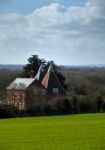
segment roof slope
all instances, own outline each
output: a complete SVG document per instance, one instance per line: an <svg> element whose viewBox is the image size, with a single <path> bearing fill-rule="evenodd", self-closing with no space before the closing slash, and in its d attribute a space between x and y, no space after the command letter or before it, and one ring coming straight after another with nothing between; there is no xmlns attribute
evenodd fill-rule
<svg viewBox="0 0 105 150"><path fill-rule="evenodd" d="M10 90L14 89L17 90L24 90L30 86L35 80L36 79L30 78L17 78L5 89Z"/></svg>
<svg viewBox="0 0 105 150"><path fill-rule="evenodd" d="M43 68L44 68L43 64L41 64L37 73L35 77L36 80L40 82L41 82L44 76L44 72Z"/></svg>
<svg viewBox="0 0 105 150"><path fill-rule="evenodd" d="M41 83L42 83L42 85L46 88L47 92L47 93L52 94L54 94L54 88L55 90L58 89L58 93L62 94L66 94L66 92L58 78L54 72L52 68L52 66L50 66L46 74Z"/></svg>

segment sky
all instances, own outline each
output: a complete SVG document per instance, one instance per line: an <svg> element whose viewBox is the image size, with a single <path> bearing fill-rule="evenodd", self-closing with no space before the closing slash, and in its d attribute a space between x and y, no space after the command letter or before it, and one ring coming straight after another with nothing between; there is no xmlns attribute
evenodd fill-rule
<svg viewBox="0 0 105 150"><path fill-rule="evenodd" d="M43 58L48 61L53 60L56 64L63 65L77 65L100 64L105 64L105 0L0 0L0 64L23 64L27 63L27 59L32 55L37 55L41 58Z"/></svg>

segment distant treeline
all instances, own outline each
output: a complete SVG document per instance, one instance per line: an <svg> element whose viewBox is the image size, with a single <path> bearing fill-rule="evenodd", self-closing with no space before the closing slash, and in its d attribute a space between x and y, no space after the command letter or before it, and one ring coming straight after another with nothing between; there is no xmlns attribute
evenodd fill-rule
<svg viewBox="0 0 105 150"><path fill-rule="evenodd" d="M15 64L16 65L8 64L4 65L6 64L0 64L0 69L15 70L22 70L23 69L23 65L17 65Z"/></svg>

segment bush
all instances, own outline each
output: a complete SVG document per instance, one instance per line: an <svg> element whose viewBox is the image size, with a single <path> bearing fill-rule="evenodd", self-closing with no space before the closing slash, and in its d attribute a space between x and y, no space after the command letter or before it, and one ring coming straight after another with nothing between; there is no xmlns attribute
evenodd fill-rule
<svg viewBox="0 0 105 150"><path fill-rule="evenodd" d="M82 97L79 103L80 108L80 112L83 113L89 113L91 111L90 108L90 104L89 100L88 100L84 97Z"/></svg>
<svg viewBox="0 0 105 150"><path fill-rule="evenodd" d="M97 108L98 112L101 112L102 110L102 108L104 101L102 97L103 96L97 96L96 99L97 104Z"/></svg>
<svg viewBox="0 0 105 150"><path fill-rule="evenodd" d="M15 107L11 105L1 104L0 107L0 118L13 118L18 116L19 114L19 112L16 107Z"/></svg>
<svg viewBox="0 0 105 150"><path fill-rule="evenodd" d="M57 110L59 114L71 114L73 112L73 108L72 103L70 100L66 99L62 100L64 101L58 101L57 104Z"/></svg>
<svg viewBox="0 0 105 150"><path fill-rule="evenodd" d="M73 113L76 114L80 113L80 108L79 101L79 97L75 96L73 96Z"/></svg>
<svg viewBox="0 0 105 150"><path fill-rule="evenodd" d="M44 114L47 115L57 115L58 113L56 109L51 107L52 106L45 106L44 110Z"/></svg>

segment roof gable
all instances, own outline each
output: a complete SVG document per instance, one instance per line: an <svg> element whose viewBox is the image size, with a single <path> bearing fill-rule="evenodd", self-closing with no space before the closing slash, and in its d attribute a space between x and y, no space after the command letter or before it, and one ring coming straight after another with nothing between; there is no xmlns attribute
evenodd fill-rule
<svg viewBox="0 0 105 150"><path fill-rule="evenodd" d="M65 90L60 82L58 78L54 72L51 72L49 78L49 80L47 90L48 93L53 93L54 91L52 90L57 89L58 89L58 93L66 94L64 93L66 93Z"/></svg>

